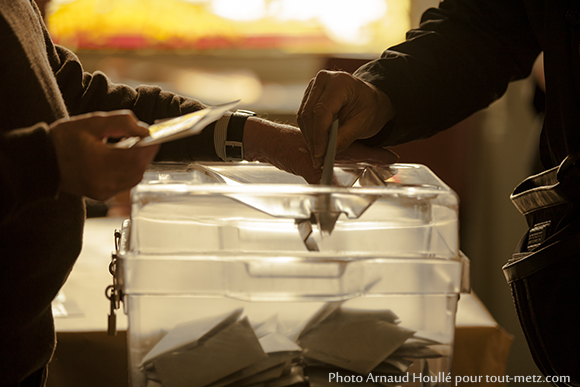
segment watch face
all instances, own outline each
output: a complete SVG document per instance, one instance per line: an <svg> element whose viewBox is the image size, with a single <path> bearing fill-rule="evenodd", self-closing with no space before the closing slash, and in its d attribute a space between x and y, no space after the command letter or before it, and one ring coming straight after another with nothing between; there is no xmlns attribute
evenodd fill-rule
<svg viewBox="0 0 580 387"><path fill-rule="evenodd" d="M226 140L224 144L225 161L240 161L244 159L243 138L244 126L248 117L257 115L254 112L246 110L236 110L230 117L227 128Z"/></svg>

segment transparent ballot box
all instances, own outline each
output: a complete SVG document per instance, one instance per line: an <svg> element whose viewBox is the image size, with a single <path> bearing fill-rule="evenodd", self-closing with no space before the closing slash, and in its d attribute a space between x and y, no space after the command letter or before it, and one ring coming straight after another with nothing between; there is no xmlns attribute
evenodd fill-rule
<svg viewBox="0 0 580 387"><path fill-rule="evenodd" d="M261 163L155 164L132 193L132 217L124 222L115 259L115 287L121 295L129 319L128 342L131 387L262 386L317 386L359 383L371 386L446 386L440 375L451 370L457 300L461 292L468 291L468 261L458 248L458 201L455 193L424 165L396 164L382 168L365 165L335 165L333 186L310 185L298 177Z"/></svg>

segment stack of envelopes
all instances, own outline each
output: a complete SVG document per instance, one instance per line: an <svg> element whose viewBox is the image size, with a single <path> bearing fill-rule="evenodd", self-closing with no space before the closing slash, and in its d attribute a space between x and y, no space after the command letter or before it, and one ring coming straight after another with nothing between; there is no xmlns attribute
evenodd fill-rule
<svg viewBox="0 0 580 387"><path fill-rule="evenodd" d="M434 347L442 347L440 342L415 336L415 332L398 326L398 317L390 310L371 311L345 309L340 302L329 302L305 323L297 334L282 333L277 329L278 325L266 322L253 326L240 309L224 315L201 319L177 325L162 338L142 360L140 367L146 378L148 387L188 387L259 386L270 387L343 385L330 375L351 376L361 375L368 386L395 386L402 376L417 367L417 360L422 361L418 372L429 376L428 362L424 359L443 357L442 352Z"/></svg>

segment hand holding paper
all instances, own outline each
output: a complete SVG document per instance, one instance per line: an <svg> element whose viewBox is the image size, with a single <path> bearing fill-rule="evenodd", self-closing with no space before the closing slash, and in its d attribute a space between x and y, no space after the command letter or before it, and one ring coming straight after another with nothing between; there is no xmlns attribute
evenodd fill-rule
<svg viewBox="0 0 580 387"><path fill-rule="evenodd" d="M149 126L150 135L144 138L134 137L126 138L110 146L123 149L153 145L175 140L200 133L207 125L217 120L227 111L235 107L239 102L239 100L232 102L207 108L157 123Z"/></svg>

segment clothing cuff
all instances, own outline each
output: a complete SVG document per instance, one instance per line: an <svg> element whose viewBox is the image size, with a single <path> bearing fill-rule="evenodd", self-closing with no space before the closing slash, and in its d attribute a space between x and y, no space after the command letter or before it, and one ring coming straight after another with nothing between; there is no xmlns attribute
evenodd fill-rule
<svg viewBox="0 0 580 387"><path fill-rule="evenodd" d="M204 128L199 134L161 144L160 149L155 158L156 162L163 161L187 162L196 161L219 161L221 160L216 153L214 143L214 132L216 123L214 122Z"/></svg>

